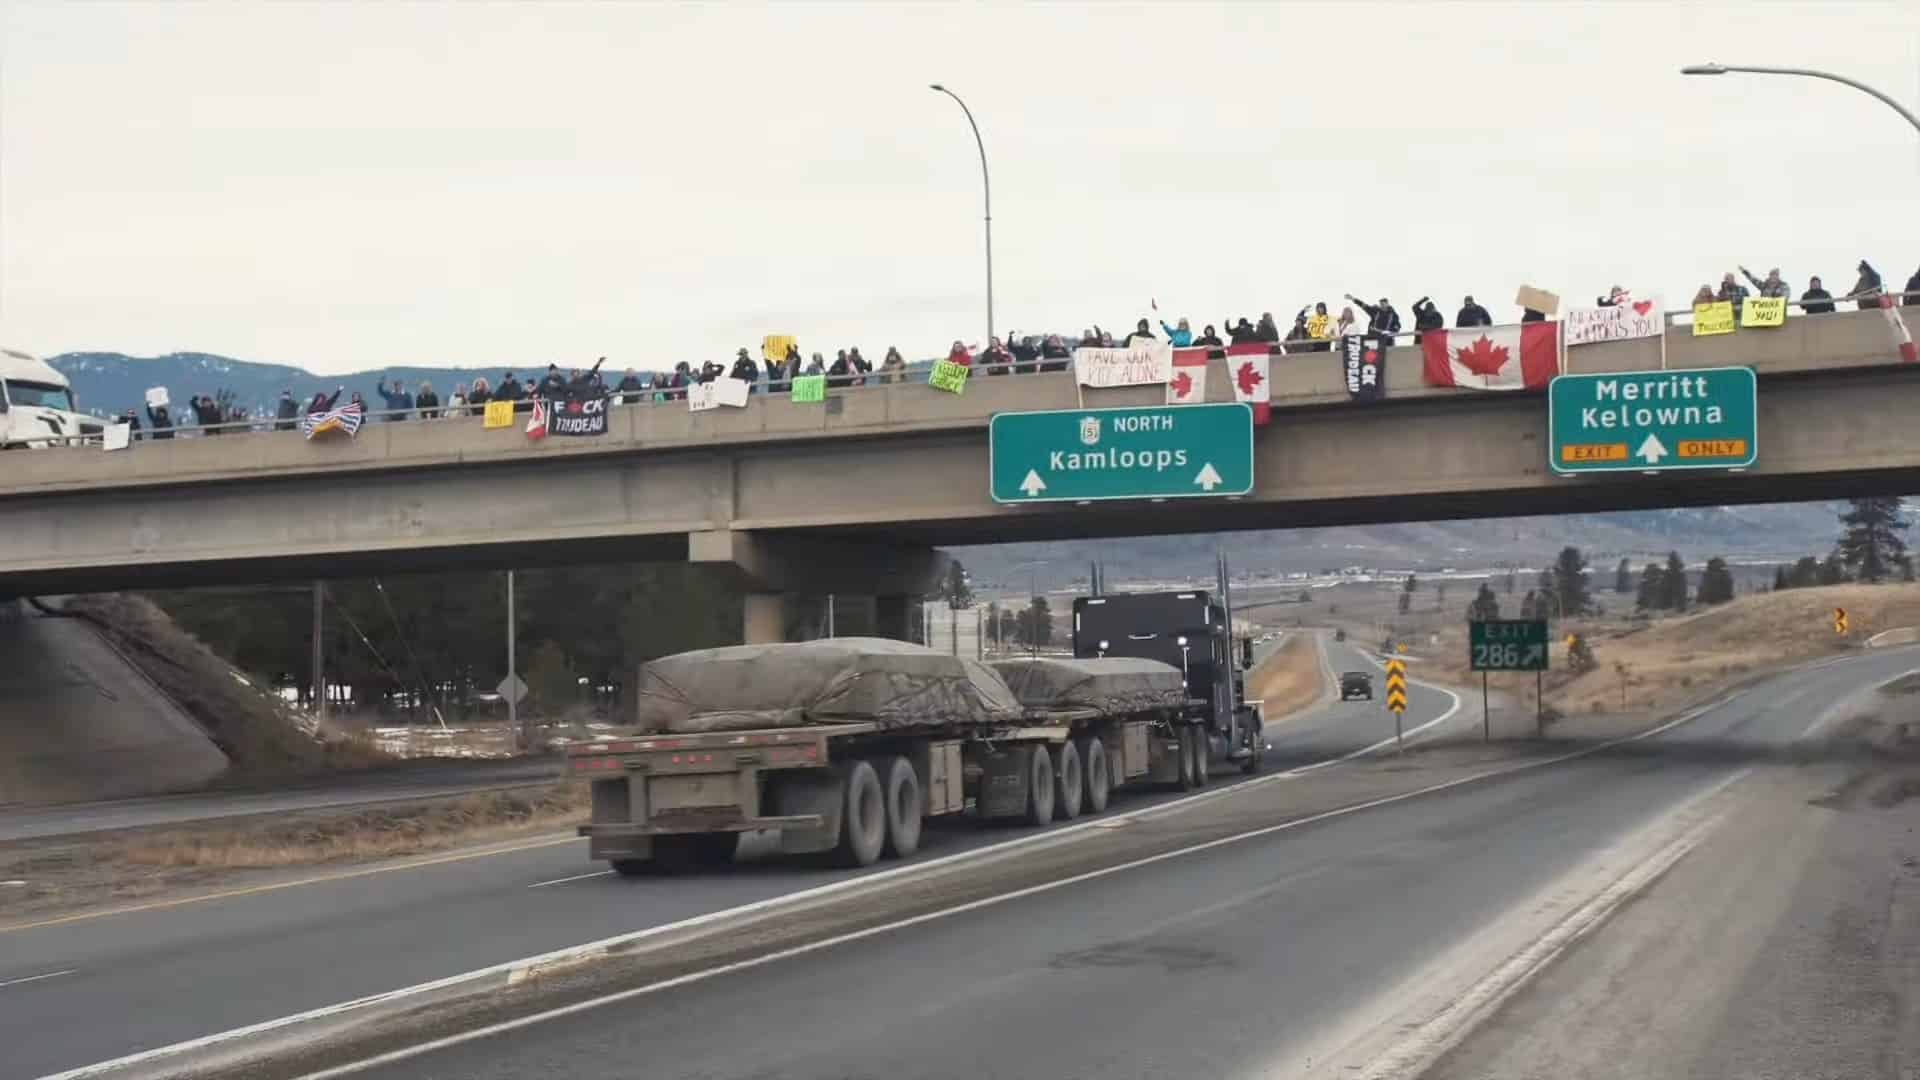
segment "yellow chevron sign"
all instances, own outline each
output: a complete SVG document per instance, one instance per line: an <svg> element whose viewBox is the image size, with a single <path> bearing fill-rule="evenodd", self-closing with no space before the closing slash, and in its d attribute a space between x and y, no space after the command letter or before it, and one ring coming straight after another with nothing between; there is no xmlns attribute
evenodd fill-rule
<svg viewBox="0 0 1920 1080"><path fill-rule="evenodd" d="M1407 704L1407 696L1405 672L1405 662L1397 657L1388 659L1385 665L1386 675L1386 707L1397 713L1404 712Z"/></svg>
<svg viewBox="0 0 1920 1080"><path fill-rule="evenodd" d="M1848 633L1849 624L1846 609L1837 606L1833 611L1833 624L1834 632L1839 635L1844 635Z"/></svg>

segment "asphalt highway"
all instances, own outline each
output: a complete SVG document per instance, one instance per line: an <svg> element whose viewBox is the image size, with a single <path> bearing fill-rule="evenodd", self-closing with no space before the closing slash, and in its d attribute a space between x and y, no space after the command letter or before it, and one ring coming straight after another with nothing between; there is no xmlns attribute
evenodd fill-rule
<svg viewBox="0 0 1920 1080"><path fill-rule="evenodd" d="M763 859L709 874L633 881L620 879L586 858L584 841L555 837L503 852L457 856L281 887L270 885L204 901L0 930L0 1076L41 1075L556 949L799 891L857 873ZM1378 740L1384 709L1372 716L1362 703L1316 711L1302 727L1276 726L1270 739L1275 754L1295 763L1349 753ZM931 822L919 857L922 861L1028 835L1028 830L977 827L968 821ZM1438 717L1452 702L1438 691L1416 691L1408 726ZM1128 791L1115 798L1113 812L1146 808L1181 796L1175 792ZM177 804L161 798L95 809L98 814L129 813L148 821ZM1215 762L1215 788L1245 781L1237 767ZM284 799L326 798L318 792L283 794Z"/></svg>
<svg viewBox="0 0 1920 1080"><path fill-rule="evenodd" d="M1787 746L1851 691L1915 668L1920 653L1902 650L1808 668L1757 686L1626 753L1602 753L1213 848L945 917L458 1044L365 1072L382 1080L661 1077L734 1078L1103 1077L1350 1075L1357 1062L1311 1060L1327 1031L1340 1029L1411 973L1502 919L1623 837L1704 792L1744 775L1760 751Z"/></svg>

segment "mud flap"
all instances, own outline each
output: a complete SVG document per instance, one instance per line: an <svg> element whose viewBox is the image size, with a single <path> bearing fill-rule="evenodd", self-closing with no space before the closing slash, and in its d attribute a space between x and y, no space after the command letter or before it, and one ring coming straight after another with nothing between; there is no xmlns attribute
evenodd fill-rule
<svg viewBox="0 0 1920 1080"><path fill-rule="evenodd" d="M780 850L788 855L831 851L839 842L845 797L843 782L834 770L821 769L778 773L768 779L768 794L775 816L818 814L824 823L818 828L784 828L780 830Z"/></svg>

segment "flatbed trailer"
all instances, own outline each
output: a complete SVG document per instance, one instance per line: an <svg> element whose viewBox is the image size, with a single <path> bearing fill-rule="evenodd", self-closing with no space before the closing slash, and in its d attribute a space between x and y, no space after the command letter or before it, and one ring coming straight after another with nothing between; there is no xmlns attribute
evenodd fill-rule
<svg viewBox="0 0 1920 1080"><path fill-rule="evenodd" d="M788 854L827 853L840 865L863 866L885 857L903 858L917 851L924 818L969 813L984 820L1017 820L1035 826L1105 810L1112 792L1133 783L1193 788L1208 782L1207 702L1189 701L1187 706L1114 716L1087 709L1028 709L1018 723L994 726L887 728L871 723L837 723L693 734L642 734L614 737L569 748L569 774L592 781L591 820L578 831L589 840L589 854L626 876L660 868L728 863L745 831L777 830L780 849Z"/></svg>

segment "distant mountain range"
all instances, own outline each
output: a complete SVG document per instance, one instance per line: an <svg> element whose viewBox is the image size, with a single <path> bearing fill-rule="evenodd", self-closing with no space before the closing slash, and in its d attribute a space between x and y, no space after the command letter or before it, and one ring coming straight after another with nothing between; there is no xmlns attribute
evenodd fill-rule
<svg viewBox="0 0 1920 1080"><path fill-rule="evenodd" d="M81 409L105 417L142 406L147 388L165 386L177 408L194 395L230 391L235 404L256 415L271 411L282 390L290 390L299 401L341 386L360 393L377 407L376 386L381 379L398 380L412 392L422 380L431 382L443 400L455 385L483 376L496 384L506 369L397 367L340 375L320 375L291 366L243 361L212 354L186 352L154 357L135 357L117 353L64 353L47 360L72 381ZM529 372L544 373L544 367L515 371L524 380Z"/></svg>
<svg viewBox="0 0 1920 1080"><path fill-rule="evenodd" d="M1609 567L1623 556L1638 562L1674 549L1691 562L1714 555L1774 558L1826 553L1839 533L1837 504L1824 502L1369 526L1002 545L957 550L977 581L1024 587L1032 574L1044 585L1065 585L1086 577L1089 562L1101 560L1111 582L1209 575L1215 550L1225 551L1237 575L1312 571L1353 566L1412 569L1481 568L1500 563L1543 566L1567 543L1582 547L1596 567ZM82 409L106 416L140 404L148 387L166 386L177 404L198 393L232 392L235 402L252 410L269 410L284 388L300 399L339 386L359 391L371 402L379 379L398 379L410 388L427 379L444 396L457 384L481 375L497 383L502 369L400 367L341 375L320 375L290 366L242 361L211 354L189 352L138 358L118 353L66 353L48 360L72 380ZM1015 572L1014 566L1045 559L1046 566Z"/></svg>

